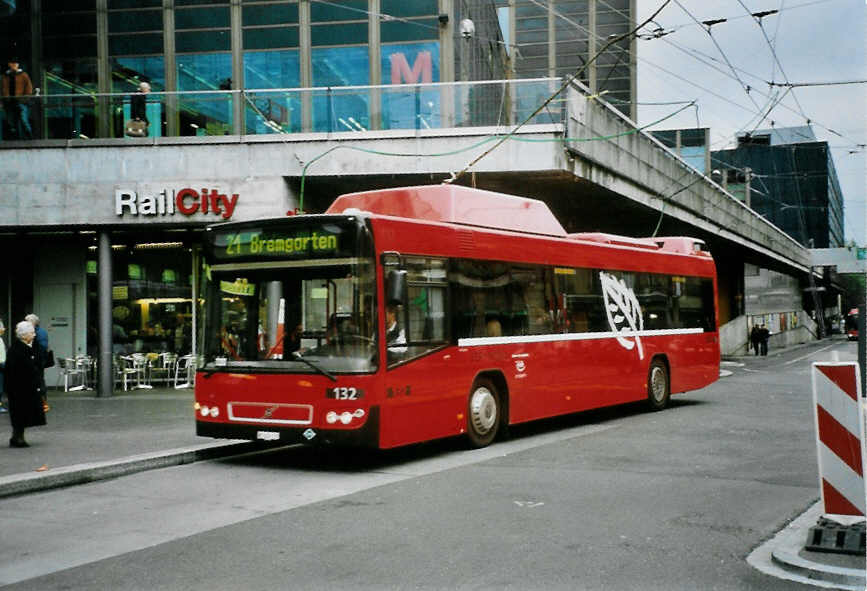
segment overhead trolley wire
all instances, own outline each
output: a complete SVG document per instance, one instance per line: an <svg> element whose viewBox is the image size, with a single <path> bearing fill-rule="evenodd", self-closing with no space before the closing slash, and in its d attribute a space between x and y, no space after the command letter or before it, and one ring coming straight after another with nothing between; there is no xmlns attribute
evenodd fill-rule
<svg viewBox="0 0 867 591"><path fill-rule="evenodd" d="M601 48L584 64L574 73L566 78L561 86L553 93L532 113L522 122L490 148L474 159L445 183L452 183L463 175L475 164L495 150L518 130L541 112L564 90L588 68L609 47L622 40L631 37L639 30L654 19L672 0L664 0L663 4L647 19L630 31L612 38Z"/></svg>

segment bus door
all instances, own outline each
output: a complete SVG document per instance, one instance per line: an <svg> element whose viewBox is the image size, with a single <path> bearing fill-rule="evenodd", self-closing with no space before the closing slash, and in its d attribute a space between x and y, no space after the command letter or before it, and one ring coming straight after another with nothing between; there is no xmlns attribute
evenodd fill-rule
<svg viewBox="0 0 867 591"><path fill-rule="evenodd" d="M432 257L400 257L400 263L385 266L386 283L384 298L384 311L380 332L385 340L386 364L382 410L381 446L386 447L456 434L458 427L458 414L461 403L456 399L467 394L455 378L457 360L448 348L446 260ZM393 283L402 283L403 287L396 290Z"/></svg>

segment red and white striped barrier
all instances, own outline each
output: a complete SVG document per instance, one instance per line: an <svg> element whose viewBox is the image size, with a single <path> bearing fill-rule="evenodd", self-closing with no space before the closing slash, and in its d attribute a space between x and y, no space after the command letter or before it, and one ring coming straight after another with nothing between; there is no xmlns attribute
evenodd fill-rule
<svg viewBox="0 0 867 591"><path fill-rule="evenodd" d="M813 362L812 380L816 426L819 474L824 513L833 515L864 516L867 503L867 490L864 477L865 455L865 430L860 401L860 379L858 365L853 362Z"/></svg>

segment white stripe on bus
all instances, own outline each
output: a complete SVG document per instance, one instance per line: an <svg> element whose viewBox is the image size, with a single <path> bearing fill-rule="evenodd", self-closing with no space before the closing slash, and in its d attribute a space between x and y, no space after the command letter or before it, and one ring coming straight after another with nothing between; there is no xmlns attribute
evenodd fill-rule
<svg viewBox="0 0 867 591"><path fill-rule="evenodd" d="M538 335L528 335L497 337L483 337L463 338L458 340L458 346L465 347L526 343L535 343L565 341L595 340L623 338L667 336L694 334L700 334L705 331L700 328L692 328L688 329L674 329L610 332L562 333Z"/></svg>

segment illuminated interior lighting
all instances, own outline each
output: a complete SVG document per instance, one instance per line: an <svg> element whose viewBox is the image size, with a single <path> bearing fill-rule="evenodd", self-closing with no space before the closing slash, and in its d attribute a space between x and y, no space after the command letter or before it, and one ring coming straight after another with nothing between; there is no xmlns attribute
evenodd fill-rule
<svg viewBox="0 0 867 591"><path fill-rule="evenodd" d="M177 297L175 298L143 298L135 300L134 301L135 304L152 304L175 303L182 303L191 302L191 298L183 298Z"/></svg>
<svg viewBox="0 0 867 591"><path fill-rule="evenodd" d="M157 242L153 243L144 243L135 245L134 248L138 250L141 249L167 249L178 248L183 247L183 242Z"/></svg>

